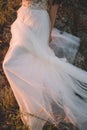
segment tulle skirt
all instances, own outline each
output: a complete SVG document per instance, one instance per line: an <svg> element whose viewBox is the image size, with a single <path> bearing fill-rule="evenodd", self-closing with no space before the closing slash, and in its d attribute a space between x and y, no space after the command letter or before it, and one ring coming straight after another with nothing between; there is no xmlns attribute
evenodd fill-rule
<svg viewBox="0 0 87 130"><path fill-rule="evenodd" d="M3 63L3 67L4 71L12 89L19 106L21 114L21 118L24 123L28 125L31 130L41 130L47 120L58 126L59 117L58 108L61 108L65 113L67 117L72 123L76 125L82 130L87 130L87 125L82 126L87 123L87 72L84 71L72 65L74 59L79 46L79 41L80 43L80 39L67 33L61 33L58 29L53 29L52 34L52 41L51 46L53 49L50 48L48 44L49 44L50 27L50 21L49 16L46 10L37 10L21 6L17 13L17 18L11 26L12 39L11 40L9 49L4 59Z"/></svg>

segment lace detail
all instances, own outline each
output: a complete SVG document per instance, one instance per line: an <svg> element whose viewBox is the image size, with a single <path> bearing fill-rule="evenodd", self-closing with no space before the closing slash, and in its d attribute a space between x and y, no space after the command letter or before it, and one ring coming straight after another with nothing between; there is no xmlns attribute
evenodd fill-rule
<svg viewBox="0 0 87 130"><path fill-rule="evenodd" d="M48 1L46 0L22 0L22 4L23 6L32 8L37 9L41 9L48 10Z"/></svg>

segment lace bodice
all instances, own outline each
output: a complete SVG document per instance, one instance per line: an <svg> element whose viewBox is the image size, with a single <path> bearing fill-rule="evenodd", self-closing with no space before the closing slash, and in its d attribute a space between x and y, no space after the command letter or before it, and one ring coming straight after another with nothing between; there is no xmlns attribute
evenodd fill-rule
<svg viewBox="0 0 87 130"><path fill-rule="evenodd" d="M23 6L35 8L40 9L46 9L47 11L48 7L48 0L22 0L22 4Z"/></svg>

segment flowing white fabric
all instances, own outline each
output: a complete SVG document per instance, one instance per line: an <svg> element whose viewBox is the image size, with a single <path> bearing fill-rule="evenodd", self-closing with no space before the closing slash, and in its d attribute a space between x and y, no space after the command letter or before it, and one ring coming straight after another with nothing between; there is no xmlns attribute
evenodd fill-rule
<svg viewBox="0 0 87 130"><path fill-rule="evenodd" d="M69 54L74 55L73 59L74 59L77 50L79 46L79 39L73 36L66 33L62 34L57 31L59 30L54 29L52 35L53 36L52 45L54 41L54 43L58 49L58 44L60 49L59 52L62 48L62 51L67 61L65 61L61 58L59 58L55 55L53 50L49 47L48 42L49 44L50 24L49 16L46 10L37 10L29 8L23 7L22 5L18 11L18 16L14 23L12 24L11 28L12 38L11 40L9 49L7 53L3 62L3 68L9 82L14 93L16 99L20 108L20 110L22 113L21 119L22 117L23 122L27 124L31 130L42 130L43 125L45 124L47 120L49 120L53 123L57 125L57 121L55 117L55 114L57 109L53 110L54 106L54 103L59 107L64 110L66 114L70 121L76 125L82 130L86 130L87 126L83 125L87 120L87 72L84 71L78 68L67 62L69 60L68 56ZM58 43L58 38L62 42ZM70 60L70 62L73 62L73 60ZM67 52L68 50L68 55L67 56Z"/></svg>

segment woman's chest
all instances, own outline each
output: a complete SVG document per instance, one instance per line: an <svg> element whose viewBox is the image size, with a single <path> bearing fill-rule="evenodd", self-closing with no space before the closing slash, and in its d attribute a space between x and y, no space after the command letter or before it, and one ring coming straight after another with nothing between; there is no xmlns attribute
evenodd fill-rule
<svg viewBox="0 0 87 130"><path fill-rule="evenodd" d="M33 6L31 5L36 6L39 8L40 7L43 9L48 9L48 0L22 0L22 5L27 6Z"/></svg>

